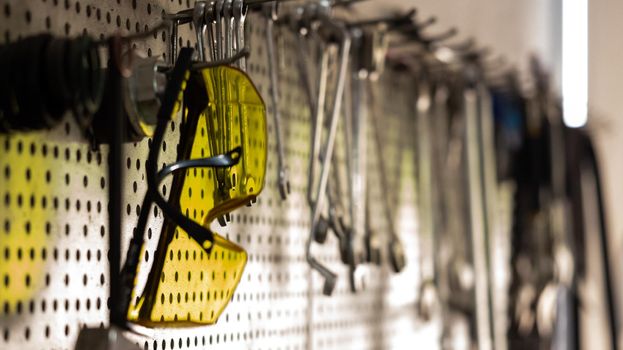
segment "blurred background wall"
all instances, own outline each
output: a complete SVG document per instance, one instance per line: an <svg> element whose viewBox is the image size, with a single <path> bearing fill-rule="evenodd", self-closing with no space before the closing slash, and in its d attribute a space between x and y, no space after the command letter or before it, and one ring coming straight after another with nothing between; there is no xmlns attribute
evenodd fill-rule
<svg viewBox="0 0 623 350"><path fill-rule="evenodd" d="M589 107L593 120L589 120L600 154L603 180L606 187L604 191L609 211L609 224L612 246L611 251L618 260L614 265L620 268L615 272L618 278L619 296L623 290L621 280L622 271L621 264L623 253L623 202L621 196L623 192L623 120L621 116L621 110L623 106L623 43L621 36L623 29L623 2L616 0L589 0ZM619 315L622 309L619 304Z"/></svg>
<svg viewBox="0 0 623 350"><path fill-rule="evenodd" d="M416 1L394 0L370 1L361 5L361 12L371 14L390 13L416 7L421 19L433 15L437 17L438 23L430 28L430 33L440 32L454 25L459 31L459 38L475 37L480 45L490 47L495 54L501 54L527 76L528 57L533 54L537 55L552 73L553 81L560 91L561 82L562 40L562 2L568 0L422 0ZM623 288L623 198L623 119L620 115L623 105L623 13L623 0L589 0L588 24L589 71L589 114L588 127L593 135L599 154L607 210L611 255L616 261L612 262L619 297ZM623 305L618 305L619 315L623 315Z"/></svg>

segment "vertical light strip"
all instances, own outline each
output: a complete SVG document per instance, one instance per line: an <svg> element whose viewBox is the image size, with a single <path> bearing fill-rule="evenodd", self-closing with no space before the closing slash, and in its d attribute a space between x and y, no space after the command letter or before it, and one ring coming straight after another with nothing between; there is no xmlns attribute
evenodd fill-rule
<svg viewBox="0 0 623 350"><path fill-rule="evenodd" d="M563 0L562 13L562 51L562 79L563 101L563 119L565 124L569 127L580 127L586 125L588 114L588 20L588 0Z"/></svg>

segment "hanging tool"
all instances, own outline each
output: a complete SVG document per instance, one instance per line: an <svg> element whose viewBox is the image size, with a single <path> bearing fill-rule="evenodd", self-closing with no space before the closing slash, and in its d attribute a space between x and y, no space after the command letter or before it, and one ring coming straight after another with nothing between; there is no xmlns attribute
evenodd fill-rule
<svg viewBox="0 0 623 350"><path fill-rule="evenodd" d="M391 204L388 196L383 196L383 214L385 218L387 227L386 230L388 255L390 266L395 273L399 273L403 270L407 263L403 245L398 235L395 230ZM369 92L370 110L372 114L373 128L375 147L377 150L379 177L381 188L389 188L387 181L386 165L382 150L384 149L380 133L382 129L381 115L378 110L374 90L369 86Z"/></svg>
<svg viewBox="0 0 623 350"><path fill-rule="evenodd" d="M246 46L246 28L245 23L248 10L248 6L245 4L244 0L233 0L234 29L236 29L235 36L236 40L235 45L235 52L240 53ZM242 71L246 71L246 57L241 57L237 62L239 67Z"/></svg>
<svg viewBox="0 0 623 350"><path fill-rule="evenodd" d="M417 143L418 199L418 217L420 221L419 229L420 263L420 285L417 302L419 315L426 320L430 319L438 306L436 282L437 271L436 264L436 241L440 232L436 224L436 213L438 209L437 194L438 184L434 164L435 151L433 143L434 137L433 118L441 117L437 113L444 113L440 110L445 108L443 96L437 95L431 73L424 68L417 79L418 93L415 105L416 113ZM442 89L438 93L443 94Z"/></svg>
<svg viewBox="0 0 623 350"><path fill-rule="evenodd" d="M285 157L284 144L282 132L282 121L279 104L279 86L275 48L274 41L274 23L277 19L277 3L265 4L266 30L266 41L268 64L271 89L271 100L273 107L273 119L277 148L277 154L278 158L277 165L277 181L279 190L282 200L285 200L290 192L290 185L287 174L287 166L285 163Z"/></svg>
<svg viewBox="0 0 623 350"><path fill-rule="evenodd" d="M466 172L470 237L475 276L475 307L477 336L479 349L484 350L493 349L492 339L491 306L489 290L490 284L489 275L489 259L487 243L490 232L488 231L484 184L483 163L481 148L479 141L482 137L480 127L482 115L479 106L479 70L475 64L471 64L466 67L466 78L469 83L463 94L465 129Z"/></svg>

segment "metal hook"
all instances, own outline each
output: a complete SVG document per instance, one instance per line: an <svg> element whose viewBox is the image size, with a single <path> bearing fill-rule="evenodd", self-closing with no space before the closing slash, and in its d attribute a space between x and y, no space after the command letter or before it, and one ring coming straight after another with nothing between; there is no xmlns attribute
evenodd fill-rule
<svg viewBox="0 0 623 350"><path fill-rule="evenodd" d="M235 54L231 57L221 60L206 62L197 63L193 64L192 69L194 70L198 70L207 68L211 68L226 65L230 65L235 63L240 60L249 56L250 52L247 47L242 49L242 50Z"/></svg>
<svg viewBox="0 0 623 350"><path fill-rule="evenodd" d="M476 44L476 40L472 37L470 37L459 43L449 44L442 45L446 48L451 50L455 52L464 52L473 49Z"/></svg>
<svg viewBox="0 0 623 350"><path fill-rule="evenodd" d="M360 27L373 26L381 24L387 24L391 28L395 28L404 26L412 23L412 19L418 11L414 8L405 13L387 17L383 17L365 20L353 22L347 24L348 28Z"/></svg>
<svg viewBox="0 0 623 350"><path fill-rule="evenodd" d="M458 30L454 27L452 27L445 32L432 36L425 38L423 38L424 43L427 45L437 44L444 41L449 39L457 35L458 34Z"/></svg>
<svg viewBox="0 0 623 350"><path fill-rule="evenodd" d="M417 30L422 30L436 23L437 22L437 18L436 16L432 16L419 23L416 23L415 26L419 29Z"/></svg>

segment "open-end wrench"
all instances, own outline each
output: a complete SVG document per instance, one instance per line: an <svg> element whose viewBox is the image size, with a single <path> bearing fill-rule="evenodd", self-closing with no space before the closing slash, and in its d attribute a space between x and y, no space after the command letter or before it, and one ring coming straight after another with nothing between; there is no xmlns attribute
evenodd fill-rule
<svg viewBox="0 0 623 350"><path fill-rule="evenodd" d="M203 62L206 60L205 51L204 39L206 26L205 23L206 1L197 1L193 9L193 16L192 20L195 28L198 51L199 60Z"/></svg>
<svg viewBox="0 0 623 350"><path fill-rule="evenodd" d="M330 179L327 184L327 194L326 192L328 207L328 218L327 222L328 226L333 232L338 240L340 257L342 263L349 265L353 262L352 250L350 244L350 238L348 235L348 228L344 225L343 216L343 207L339 200L341 192L339 178L339 173L336 166L332 166L331 172L332 174Z"/></svg>
<svg viewBox="0 0 623 350"><path fill-rule="evenodd" d="M225 58L224 42L223 23L223 14L224 4L225 0L216 0L215 7L215 17L216 37L215 39L217 51L217 57L219 61Z"/></svg>
<svg viewBox="0 0 623 350"><path fill-rule="evenodd" d="M371 30L355 27L350 30L353 38L353 67L351 77L351 100L350 137L350 151L347 155L350 160L347 164L349 172L349 184L350 208L352 230L351 243L353 247L354 254L358 261L363 260L377 254L370 254L369 248L377 244L365 240L374 238L366 228L367 170L367 135L368 113L366 105L369 101L367 85L370 79L378 77L383 69L382 65L377 63L379 55L384 62L386 47L376 37ZM378 242L377 236L374 241Z"/></svg>
<svg viewBox="0 0 623 350"><path fill-rule="evenodd" d="M309 62L318 63L311 59L312 53L309 47L312 41L310 33L312 32L310 23L305 16L305 9L301 7L288 17L288 24L293 31L299 35L296 41L298 45L297 55L298 53L297 66L300 77L306 96L312 121L312 135L315 135L315 123L317 99L314 94L317 93L310 72L311 68ZM318 80L322 82L322 68L326 64L319 63L321 73ZM308 186L308 199L311 198L310 189L312 188ZM310 157L310 163L316 159ZM321 43L313 43L321 45ZM325 52L323 49L321 53Z"/></svg>
<svg viewBox="0 0 623 350"><path fill-rule="evenodd" d="M464 140L465 144L467 188L469 223L469 228L471 240L472 257L475 275L475 299L476 327L479 350L488 350L492 348L491 314L489 294L489 286L488 259L486 246L487 236L486 214L483 193L482 157L480 153L478 141L479 135L479 121L478 92L476 88L467 86L463 94L465 129Z"/></svg>
<svg viewBox="0 0 623 350"><path fill-rule="evenodd" d="M298 63L299 75L306 94L310 113L312 130L311 133L311 148L309 157L308 170L307 200L309 206L313 208L315 201L314 195L316 168L316 163L319 158L319 153L324 116L324 105L328 73L328 60L329 56L318 36L314 35L311 26L310 14L308 8L301 7L296 9L295 16L290 16L290 26L299 36L298 44L299 48L298 52L299 56ZM329 222L327 218L321 215L319 219L313 234L313 240L322 245L326 240L329 228ZM318 87L316 91L315 87L311 78L312 72L310 72L313 61L312 54L309 47L312 43L320 46L320 56L318 74Z"/></svg>
<svg viewBox="0 0 623 350"><path fill-rule="evenodd" d="M313 100L313 105L311 110L312 114L312 132L311 149L309 158L308 175L308 188L307 195L309 204L313 206L317 199L313 194L314 186L316 182L315 179L317 171L317 163L320 153L322 130L324 122L325 105L328 75L328 65L329 55L326 49L322 49L320 61L319 77L318 82L317 99Z"/></svg>
<svg viewBox="0 0 623 350"><path fill-rule="evenodd" d="M332 173L331 178L327 185L327 196L329 208L329 213L328 224L338 240L338 249L342 263L348 266L349 270L349 283L351 292L355 293L363 288L363 279L358 277L357 268L362 257L356 255L357 253L354 249L353 243L354 235L352 226L347 226L344 219L344 207L342 201L341 177L337 166L332 166ZM338 161L334 158L334 162Z"/></svg>
<svg viewBox="0 0 623 350"><path fill-rule="evenodd" d="M234 30L233 7L233 0L224 0L223 9L224 35L225 57L228 58L233 56L234 44Z"/></svg>
<svg viewBox="0 0 623 350"><path fill-rule="evenodd" d="M369 82L377 79L383 71L387 47L385 37L385 25L377 25L373 30L369 28L355 27L351 29L353 36L354 66L351 79L352 99L352 158L350 171L351 193L351 205L353 228L353 243L363 242L364 261L381 266L381 241L377 231L371 228L369 217L370 210L369 206L370 198L367 188L368 183L367 170L367 148L368 108L361 108L369 103ZM353 249L359 252L359 247Z"/></svg>
<svg viewBox="0 0 623 350"><path fill-rule="evenodd" d="M245 0L233 0L233 9L235 33L235 41L236 53L241 51L246 47L245 34L246 36L245 22L248 8L244 1ZM237 62L238 66L242 71L246 71L246 57L241 57Z"/></svg>
<svg viewBox="0 0 623 350"><path fill-rule="evenodd" d="M437 289L435 285L436 271L436 250L435 241L438 231L434 213L437 209L434 159L433 134L432 120L443 106L438 104L446 101L436 99L433 90L428 72L423 71L418 82L418 94L416 102L417 148L417 167L418 171L417 184L419 201L418 206L420 225L419 233L420 241L420 284L417 303L419 316L426 320L430 319L438 307Z"/></svg>
<svg viewBox="0 0 623 350"><path fill-rule="evenodd" d="M403 245L398 235L395 230L391 206L389 197L386 194L383 198L383 210L387 225L387 232L389 236L388 247L389 260L392 270L397 273L402 271L406 265L406 259ZM388 189L387 177L385 163L385 159L382 153L383 148L380 134L381 126L381 117L377 110L374 94L368 83L369 93L370 109L373 115L372 117L374 133L375 146L377 150L378 159L379 179L381 184L381 188Z"/></svg>
<svg viewBox="0 0 623 350"><path fill-rule="evenodd" d="M218 60L217 45L215 36L216 36L215 32L216 6L216 0L210 0L207 4L205 12L204 20L204 24L207 26L208 48L212 62Z"/></svg>
<svg viewBox="0 0 623 350"><path fill-rule="evenodd" d="M276 58L273 31L274 25L277 15L277 3L270 3L265 5L266 27L266 39L269 74L271 86L271 97L273 108L273 117L277 147L278 163L278 186L282 200L286 199L290 191L290 186L287 174L287 167L285 163L285 158L284 145L282 136L281 119L281 115L279 109L279 95Z"/></svg>

